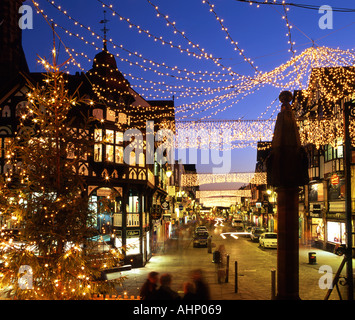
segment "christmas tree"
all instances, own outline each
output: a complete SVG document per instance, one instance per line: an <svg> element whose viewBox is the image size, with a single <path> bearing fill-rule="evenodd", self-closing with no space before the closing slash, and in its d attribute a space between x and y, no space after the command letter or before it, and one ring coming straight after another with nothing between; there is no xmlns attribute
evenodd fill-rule
<svg viewBox="0 0 355 320"><path fill-rule="evenodd" d="M118 282L123 282L123 277L113 281L102 280L102 270L118 265L123 253L117 249L98 253L97 242L93 240L97 234L94 224L95 213L91 212L88 203L88 195L84 178L79 168L91 154L93 147L89 129L90 119L88 109L93 102L79 95L79 87L71 92L68 88L68 77L60 70L68 61L60 65L56 65L56 53L54 48L52 64L44 59L39 59L46 70L42 83L35 86L28 80L28 106L21 111L19 125L16 133L6 147L7 172L0 180L0 207L2 221L10 221L16 228L9 231L2 230L0 247L1 253L0 286L12 297L20 299L89 299L95 293L110 292Z"/></svg>

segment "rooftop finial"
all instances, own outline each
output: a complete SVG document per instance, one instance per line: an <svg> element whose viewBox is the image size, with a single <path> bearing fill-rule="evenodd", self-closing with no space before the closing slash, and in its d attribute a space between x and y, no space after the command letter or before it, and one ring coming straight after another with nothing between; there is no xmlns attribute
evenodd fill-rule
<svg viewBox="0 0 355 320"><path fill-rule="evenodd" d="M110 30L106 28L107 24L110 21L106 19L106 10L104 10L104 19L99 22L104 25L104 28L100 30L104 32L104 50L107 51L107 32Z"/></svg>

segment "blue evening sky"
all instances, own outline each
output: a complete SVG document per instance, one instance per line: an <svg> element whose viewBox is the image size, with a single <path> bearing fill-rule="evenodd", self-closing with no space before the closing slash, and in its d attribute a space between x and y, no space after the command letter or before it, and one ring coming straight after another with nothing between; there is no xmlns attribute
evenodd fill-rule
<svg viewBox="0 0 355 320"><path fill-rule="evenodd" d="M148 99L170 99L174 94L176 106L189 105L216 97L210 106L216 106L206 112L193 114L194 120L209 115L216 110L227 107L225 111L212 115L211 119L257 119L278 95L281 89L266 85L238 102L239 95L219 104L220 98L225 92L232 92L226 87L239 84L230 80L231 76L219 77L213 76L224 71L210 60L196 58L168 45L155 40L128 23L125 19L156 37L192 52L201 53L193 47L179 33L175 34L172 26L167 26L167 22L162 16L158 17L157 12L150 3L158 6L161 13L168 16L168 20L175 23L177 30L185 32L185 36L193 43L198 45L227 67L231 67L234 72L247 76L254 76L254 69L244 61L226 36L209 5L213 3L215 13L221 18L231 37L261 71L269 71L289 60L292 56L288 42L286 22L282 17L284 13L282 6L261 5L258 9L255 4L242 3L234 0L211 0L206 3L201 0L64 0L53 0L54 5L59 6L80 23L102 37L103 4L112 5L115 15L107 7L108 37L117 47L110 43L107 50L116 55L119 70L124 74L136 91ZM312 39L316 45L344 49L354 49L355 13L347 13L333 12L333 29L322 30L319 26L319 20L322 16L318 11L291 7L287 15L292 28L291 37L298 54L312 45ZM51 5L49 0L36 0L42 10L60 26L55 28L65 45L80 55L76 58L85 72L93 65L85 56L91 59L98 53L96 47L102 48L102 40L80 27ZM34 72L44 71L36 62L37 55L48 58L52 49L52 31L41 14L34 13L33 30L23 30L23 44L30 70ZM232 172L244 172L255 171L256 149L249 147L232 151ZM355 8L354 0L293 0L292 3L305 3L317 6L327 5L346 8ZM206 72L202 80L221 79L230 79L226 82L208 82L196 81L200 76L191 73ZM275 108L279 106L278 102L264 114L263 119L276 118ZM65 61L68 57L61 43L58 48L60 61ZM216 88L215 92L209 95L198 93L205 88ZM69 72L74 73L81 70L73 65ZM85 40L67 34L65 29ZM136 57L131 53L142 54L142 58ZM179 73L171 67L176 67L183 71ZM31 1L27 0L25 4L33 5ZM165 73L160 75L153 70ZM156 64L165 64L168 68ZM184 77L183 81L176 77Z"/></svg>

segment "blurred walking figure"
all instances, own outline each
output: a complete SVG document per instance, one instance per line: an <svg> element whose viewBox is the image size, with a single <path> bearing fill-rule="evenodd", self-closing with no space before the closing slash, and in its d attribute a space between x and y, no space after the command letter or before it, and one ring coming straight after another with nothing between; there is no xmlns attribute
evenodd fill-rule
<svg viewBox="0 0 355 320"><path fill-rule="evenodd" d="M201 300L210 300L210 292L208 284L205 281L203 277L203 273L201 269L199 269L192 271L191 276L191 277L195 286L195 289L196 299Z"/></svg>
<svg viewBox="0 0 355 320"><path fill-rule="evenodd" d="M159 273L153 271L148 274L148 278L147 279L143 285L140 291L140 296L142 300L154 300L157 292L157 287L158 277Z"/></svg>
<svg viewBox="0 0 355 320"><path fill-rule="evenodd" d="M160 283L161 285L156 294L156 299L161 300L179 300L181 299L178 293L175 291L171 289L172 276L168 273L166 273L161 275L160 279Z"/></svg>
<svg viewBox="0 0 355 320"><path fill-rule="evenodd" d="M184 295L183 300L197 300L197 296L195 292L195 288L193 284L194 283L188 282L184 282L183 287Z"/></svg>
<svg viewBox="0 0 355 320"><path fill-rule="evenodd" d="M226 253L224 245L220 245L218 250L220 253L220 258L217 269L218 283L220 283L225 282L226 274Z"/></svg>

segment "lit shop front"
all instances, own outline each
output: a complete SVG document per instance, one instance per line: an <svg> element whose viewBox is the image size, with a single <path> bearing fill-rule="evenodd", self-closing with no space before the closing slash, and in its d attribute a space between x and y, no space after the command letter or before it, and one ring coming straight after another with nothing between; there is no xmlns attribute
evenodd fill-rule
<svg viewBox="0 0 355 320"><path fill-rule="evenodd" d="M335 246L341 244L345 244L346 240L345 231L346 233L345 222L345 216L346 218L345 209L345 179L340 177L336 174L333 174L329 180L328 189L328 199L329 207L328 211L326 215L326 222L325 235L327 244L326 245L326 250L333 251Z"/></svg>
<svg viewBox="0 0 355 320"><path fill-rule="evenodd" d="M96 227L101 235L110 235L110 244L117 248L124 248L125 260L125 264L130 264L134 267L144 266L151 256L150 235L149 220L149 215L146 211L146 197L139 190L131 189L125 190L125 188L97 188L91 191L89 200L91 209L97 212L96 223Z"/></svg>
<svg viewBox="0 0 355 320"><path fill-rule="evenodd" d="M324 233L324 221L325 199L325 195L324 186L323 182L321 183L316 183L309 185L308 193L309 205L309 221L308 219L309 227L309 234L312 245L316 247L323 248L325 240Z"/></svg>
<svg viewBox="0 0 355 320"><path fill-rule="evenodd" d="M327 222L327 240L329 243L338 244L345 244L346 242L346 231L345 224L344 222L328 221Z"/></svg>

